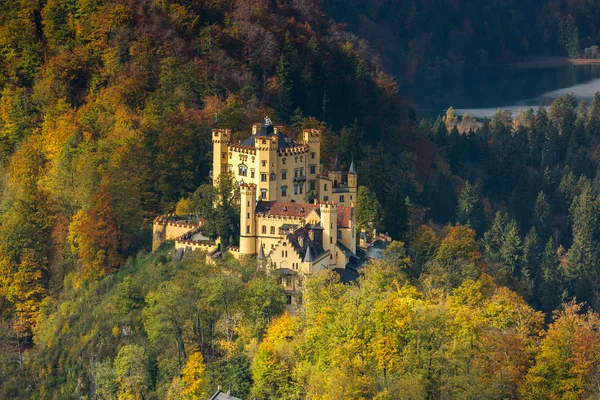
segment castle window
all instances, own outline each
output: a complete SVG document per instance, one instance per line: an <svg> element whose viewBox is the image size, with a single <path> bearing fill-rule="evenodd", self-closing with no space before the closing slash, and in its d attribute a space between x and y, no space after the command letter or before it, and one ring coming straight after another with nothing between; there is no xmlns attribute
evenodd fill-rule
<svg viewBox="0 0 600 400"><path fill-rule="evenodd" d="M232 152L229 153L229 158L231 159L233 156Z"/></svg>
<svg viewBox="0 0 600 400"><path fill-rule="evenodd" d="M303 156L300 156L300 162L303 162Z"/></svg>
<svg viewBox="0 0 600 400"><path fill-rule="evenodd" d="M263 160L261 163L262 167L266 167L267 166L267 162Z"/></svg>
<svg viewBox="0 0 600 400"><path fill-rule="evenodd" d="M294 186L294 195L297 195L298 193L298 186L296 183Z"/></svg>
<svg viewBox="0 0 600 400"><path fill-rule="evenodd" d="M250 231L250 226L247 226L246 229L246 233L248 234L252 233Z"/></svg>
<svg viewBox="0 0 600 400"><path fill-rule="evenodd" d="M299 172L299 176L302 177L303 175L303 171L304 173L303 168L300 168Z"/></svg>
<svg viewBox="0 0 600 400"><path fill-rule="evenodd" d="M265 173L261 173L261 181L263 182L267 182L267 174Z"/></svg>
<svg viewBox="0 0 600 400"><path fill-rule="evenodd" d="M222 154L222 158L225 158L223 159L227 158L227 155L224 151Z"/></svg>
<svg viewBox="0 0 600 400"><path fill-rule="evenodd" d="M286 164L286 158L282 158L282 164Z"/></svg>
<svg viewBox="0 0 600 400"><path fill-rule="evenodd" d="M299 193L302 194L303 194L303 183L301 183L303 182L299 183Z"/></svg>
<svg viewBox="0 0 600 400"><path fill-rule="evenodd" d="M316 174L316 167L315 165L311 165L310 168L310 174Z"/></svg>
<svg viewBox="0 0 600 400"><path fill-rule="evenodd" d="M338 239L342 239L342 232L343 231L339 230L337 232L337 237Z"/></svg>
<svg viewBox="0 0 600 400"><path fill-rule="evenodd" d="M267 232L267 226L263 225L262 228L262 234L266 234Z"/></svg>
<svg viewBox="0 0 600 400"><path fill-rule="evenodd" d="M327 184L324 184L324 191L327 191L328 189Z"/></svg>
<svg viewBox="0 0 600 400"><path fill-rule="evenodd" d="M345 201L344 196L345 195L340 195L339 202L343 203Z"/></svg>
<svg viewBox="0 0 600 400"><path fill-rule="evenodd" d="M296 155L295 159L295 163L299 162L298 161L298 157Z"/></svg>
<svg viewBox="0 0 600 400"><path fill-rule="evenodd" d="M330 238L330 242L332 245L333 241L333 239L331 236Z"/></svg>
<svg viewBox="0 0 600 400"><path fill-rule="evenodd" d="M353 200L353 196L351 194L350 196L350 200Z"/></svg>
<svg viewBox="0 0 600 400"><path fill-rule="evenodd" d="M274 172L270 174L270 179L271 181L275 181L276 179L276 175Z"/></svg>
<svg viewBox="0 0 600 400"><path fill-rule="evenodd" d="M255 170L253 169L251 169L251 178L255 178Z"/></svg>
<svg viewBox="0 0 600 400"><path fill-rule="evenodd" d="M281 173L281 179L284 180L287 178L287 171L285 170L284 169Z"/></svg>
<svg viewBox="0 0 600 400"><path fill-rule="evenodd" d="M298 169L295 169L294 172L294 177L297 178L298 176Z"/></svg>
<svg viewBox="0 0 600 400"><path fill-rule="evenodd" d="M261 197L262 199L266 199L267 197L267 189L261 189Z"/></svg>
<svg viewBox="0 0 600 400"><path fill-rule="evenodd" d="M315 189L316 191L316 184L314 180L309 182L309 186L310 190L314 191Z"/></svg>
<svg viewBox="0 0 600 400"><path fill-rule="evenodd" d="M281 189L281 193L282 197L286 197L287 195L287 186L282 186Z"/></svg>
<svg viewBox="0 0 600 400"><path fill-rule="evenodd" d="M247 213L247 219L250 219L250 213Z"/></svg>
<svg viewBox="0 0 600 400"><path fill-rule="evenodd" d="M316 153L314 152L311 153L311 158L314 159L316 158Z"/></svg>
<svg viewBox="0 0 600 400"><path fill-rule="evenodd" d="M273 234L271 235L275 234L275 227L273 226L271 226L270 230L270 234Z"/></svg>
<svg viewBox="0 0 600 400"><path fill-rule="evenodd" d="M233 171L233 166L232 165L228 165L228 170L231 174Z"/></svg>
<svg viewBox="0 0 600 400"><path fill-rule="evenodd" d="M239 168L239 175L243 176L247 176L247 167L244 165L240 165Z"/></svg>
<svg viewBox="0 0 600 400"><path fill-rule="evenodd" d="M324 196L323 198L326 203L329 199L328 196Z"/></svg>

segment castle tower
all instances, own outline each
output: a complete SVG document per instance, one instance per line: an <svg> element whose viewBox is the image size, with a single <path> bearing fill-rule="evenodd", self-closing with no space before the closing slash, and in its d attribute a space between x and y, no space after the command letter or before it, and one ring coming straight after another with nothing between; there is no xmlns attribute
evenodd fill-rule
<svg viewBox="0 0 600 400"><path fill-rule="evenodd" d="M231 129L213 129L212 132L213 154L213 164L212 173L213 183L215 183L217 179L222 172L226 172L228 161L228 146L231 136Z"/></svg>
<svg viewBox="0 0 600 400"><path fill-rule="evenodd" d="M261 136L256 138L255 145L258 163L258 169L259 173L257 177L258 193L257 195L261 197L261 200L277 200L277 179L271 179L271 174L273 173L277 174L276 166L278 161L278 136ZM263 199L263 194L265 195Z"/></svg>
<svg viewBox="0 0 600 400"><path fill-rule="evenodd" d="M333 169L329 171L328 176L329 178L332 182L333 187L338 187L341 183L342 177L342 173L339 164L338 158L336 155L336 157Z"/></svg>
<svg viewBox="0 0 600 400"><path fill-rule="evenodd" d="M303 144L310 146L309 147L308 164L309 168L307 176L309 180L313 180L317 178L317 177L320 172L320 163L321 133L319 130L311 129L306 129L302 131ZM310 172L311 170L310 166L315 166L315 173L313 174Z"/></svg>
<svg viewBox="0 0 600 400"><path fill-rule="evenodd" d="M336 249L337 245L337 204L333 203L320 203L321 225L323 229L323 246L324 250L329 250L331 255L330 264L335 266L337 263L337 253Z"/></svg>
<svg viewBox="0 0 600 400"><path fill-rule="evenodd" d="M256 204L256 185L252 184L241 184L240 189L240 255L251 255L256 254L256 220L255 216Z"/></svg>
<svg viewBox="0 0 600 400"><path fill-rule="evenodd" d="M357 175L354 164L354 161L352 160L348 173L348 187L350 188L354 188L356 191L357 185Z"/></svg>

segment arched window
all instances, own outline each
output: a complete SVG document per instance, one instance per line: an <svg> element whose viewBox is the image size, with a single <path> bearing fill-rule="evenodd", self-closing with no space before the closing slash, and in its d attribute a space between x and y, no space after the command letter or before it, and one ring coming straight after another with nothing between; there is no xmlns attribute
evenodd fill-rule
<svg viewBox="0 0 600 400"><path fill-rule="evenodd" d="M242 176L247 176L247 168L246 166L242 164L243 165L239 165L239 175Z"/></svg>

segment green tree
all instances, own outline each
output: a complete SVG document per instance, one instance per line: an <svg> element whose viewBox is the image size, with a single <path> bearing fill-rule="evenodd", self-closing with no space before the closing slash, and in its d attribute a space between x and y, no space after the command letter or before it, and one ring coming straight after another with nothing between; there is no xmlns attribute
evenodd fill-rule
<svg viewBox="0 0 600 400"><path fill-rule="evenodd" d="M533 212L532 225L545 241L550 231L550 207L542 190L538 195L536 199Z"/></svg>
<svg viewBox="0 0 600 400"><path fill-rule="evenodd" d="M568 260L567 277L570 287L570 292L580 301L591 301L594 289L594 283L598 278L598 269L600 265L600 203L597 197L593 193L590 185L585 185L580 194L574 199L570 209L572 221L573 243L568 252Z"/></svg>
<svg viewBox="0 0 600 400"><path fill-rule="evenodd" d="M205 220L203 227L203 232L214 239L220 236L222 249L235 242L239 236L239 186L230 173L224 173L219 175L214 185L208 184L200 186L192 196L191 201L195 210L199 217Z"/></svg>
<svg viewBox="0 0 600 400"><path fill-rule="evenodd" d="M364 131L359 125L357 119L348 127L344 126L340 133L340 138L338 144L338 152L341 162L349 165L352 160L360 161L364 156Z"/></svg>
<svg viewBox="0 0 600 400"><path fill-rule="evenodd" d="M457 217L457 222L472 227L478 234L482 234L485 228L485 217L482 200L480 192L479 185L473 186L467 181L458 198Z"/></svg>
<svg viewBox="0 0 600 400"><path fill-rule="evenodd" d="M360 186L358 190L356 202L356 219L357 231L360 232L364 230L368 241L373 238L373 230L379 226L382 213L381 206L377 199L375 193L371 192L367 186Z"/></svg>
<svg viewBox="0 0 600 400"><path fill-rule="evenodd" d="M557 254L557 249L551 236L541 255L538 277L536 278L537 284L535 289L536 297L540 302L542 310L549 314L559 306L562 300L563 292L564 273L563 268L560 264Z"/></svg>
<svg viewBox="0 0 600 400"><path fill-rule="evenodd" d="M389 235L393 238L401 241L406 239L406 236L409 230L409 213L407 204L399 186L395 183L392 187L388 195L383 212L383 223Z"/></svg>
<svg viewBox="0 0 600 400"><path fill-rule="evenodd" d="M119 400L143 400L147 395L149 387L148 360L145 350L142 346L128 344L121 348L114 361L114 366L116 374L116 379L119 387L118 396Z"/></svg>

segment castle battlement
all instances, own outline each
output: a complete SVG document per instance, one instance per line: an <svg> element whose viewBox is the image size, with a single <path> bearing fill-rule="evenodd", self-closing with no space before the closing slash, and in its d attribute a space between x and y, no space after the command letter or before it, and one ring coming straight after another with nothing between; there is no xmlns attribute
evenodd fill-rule
<svg viewBox="0 0 600 400"><path fill-rule="evenodd" d="M154 224L158 225L175 227L192 229L200 227L202 223L197 223L197 224L187 220L181 221L171 220L164 216L157 216L153 221Z"/></svg>

